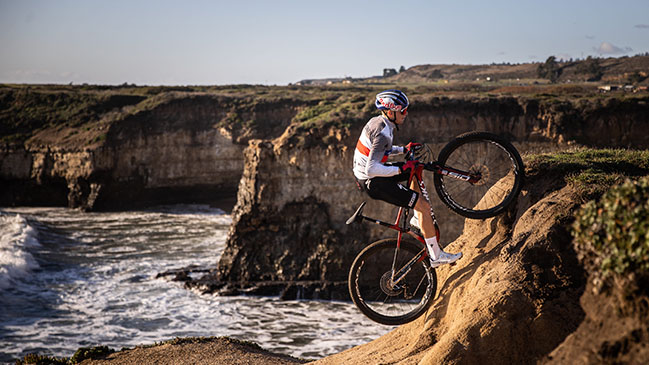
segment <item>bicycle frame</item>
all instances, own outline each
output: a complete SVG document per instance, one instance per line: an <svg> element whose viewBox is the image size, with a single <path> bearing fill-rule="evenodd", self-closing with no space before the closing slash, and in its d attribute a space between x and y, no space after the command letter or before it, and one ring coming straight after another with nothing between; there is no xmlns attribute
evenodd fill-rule
<svg viewBox="0 0 649 365"><path fill-rule="evenodd" d="M396 285L403 279L413 265L420 262L428 257L428 253L423 235L412 231L407 225L410 208L401 207L399 208L396 219L394 223L389 223L362 215L362 211L365 205L364 201L354 214L347 222L347 225L359 220L367 220L372 222L397 231L398 233L396 251L400 248L404 233L408 234L417 239L423 246L419 254L417 255L396 272L394 272L395 263L393 261L391 284ZM437 241L439 242L440 238L440 232L431 202L423 178L423 171L428 170L440 175L447 176L473 184L479 183L481 176L479 173L471 173L445 166L440 166L438 162L425 163L415 163L415 168L411 169L410 175L408 179L408 186L412 188L416 182L422 197L429 203L431 216L433 220ZM406 155L406 160L414 160L412 151ZM396 254L394 258L396 261Z"/></svg>

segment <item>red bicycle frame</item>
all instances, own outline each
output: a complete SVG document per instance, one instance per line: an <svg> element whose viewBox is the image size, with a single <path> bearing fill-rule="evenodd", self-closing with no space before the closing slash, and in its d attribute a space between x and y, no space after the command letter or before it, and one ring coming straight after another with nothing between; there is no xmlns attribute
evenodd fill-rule
<svg viewBox="0 0 649 365"><path fill-rule="evenodd" d="M407 226L409 208L400 207L398 211L395 223L389 223L376 219L364 216L362 212L366 202L363 202L354 214L346 221L347 225L360 220L367 220L394 230L398 231L397 245L395 249L399 249L404 233L406 233L417 239L423 246L422 251L396 273L393 273L393 283L398 283L407 273L412 265L425 259L428 255L425 240L422 234L414 232ZM428 170L440 175L447 176L474 184L478 183L481 179L480 173L470 173L450 167L445 166L441 166L436 162L426 163L426 164L415 162L415 167L410 170L410 175L408 179L408 186L411 187L416 180L421 195L430 204L430 213L433 220L437 240L439 243L440 237L440 231L438 225L429 196L423 180L423 171ZM409 151L405 158L412 159L412 152Z"/></svg>

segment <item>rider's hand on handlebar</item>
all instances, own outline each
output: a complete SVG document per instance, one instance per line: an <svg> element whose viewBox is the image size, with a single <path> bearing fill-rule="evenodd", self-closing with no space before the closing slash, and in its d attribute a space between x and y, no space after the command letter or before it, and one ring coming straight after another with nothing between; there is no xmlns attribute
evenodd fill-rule
<svg viewBox="0 0 649 365"><path fill-rule="evenodd" d="M412 169L413 171L416 166L416 161L413 161L411 160L404 163L398 162L400 163L395 163L394 165L398 166L401 173L406 173L410 174Z"/></svg>
<svg viewBox="0 0 649 365"><path fill-rule="evenodd" d="M407 151L410 151L415 152L421 150L423 147L423 145L419 143L410 142L405 146Z"/></svg>

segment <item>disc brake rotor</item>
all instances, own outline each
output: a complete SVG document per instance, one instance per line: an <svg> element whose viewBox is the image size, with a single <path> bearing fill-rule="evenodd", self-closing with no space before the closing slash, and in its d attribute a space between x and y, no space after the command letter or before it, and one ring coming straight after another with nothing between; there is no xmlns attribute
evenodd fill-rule
<svg viewBox="0 0 649 365"><path fill-rule="evenodd" d="M392 271L387 271L389 272L384 273L380 281L380 286L382 291L386 294L390 296L395 296L400 295L403 290L402 286L392 284Z"/></svg>
<svg viewBox="0 0 649 365"><path fill-rule="evenodd" d="M478 186L486 184L489 180L490 176L490 171L488 167L486 165L482 164L474 164L469 168L470 174L479 174L481 177L479 181L475 183L473 184Z"/></svg>

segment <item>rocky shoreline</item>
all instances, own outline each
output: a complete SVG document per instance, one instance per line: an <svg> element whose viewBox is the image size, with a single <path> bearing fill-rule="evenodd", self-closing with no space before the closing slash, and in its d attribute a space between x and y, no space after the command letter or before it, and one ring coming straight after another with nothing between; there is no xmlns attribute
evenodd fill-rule
<svg viewBox="0 0 649 365"><path fill-rule="evenodd" d="M102 346L87 348L80 348L70 359L56 358L37 355L29 355L22 359L17 361L17 364L66 364L101 365L105 364L118 365L147 364L191 365L196 364L232 365L247 364L281 365L305 363L309 360L299 359L286 355L278 354L265 350L255 343L226 337L191 337L189 338L180 338L151 345L143 345L118 351Z"/></svg>

